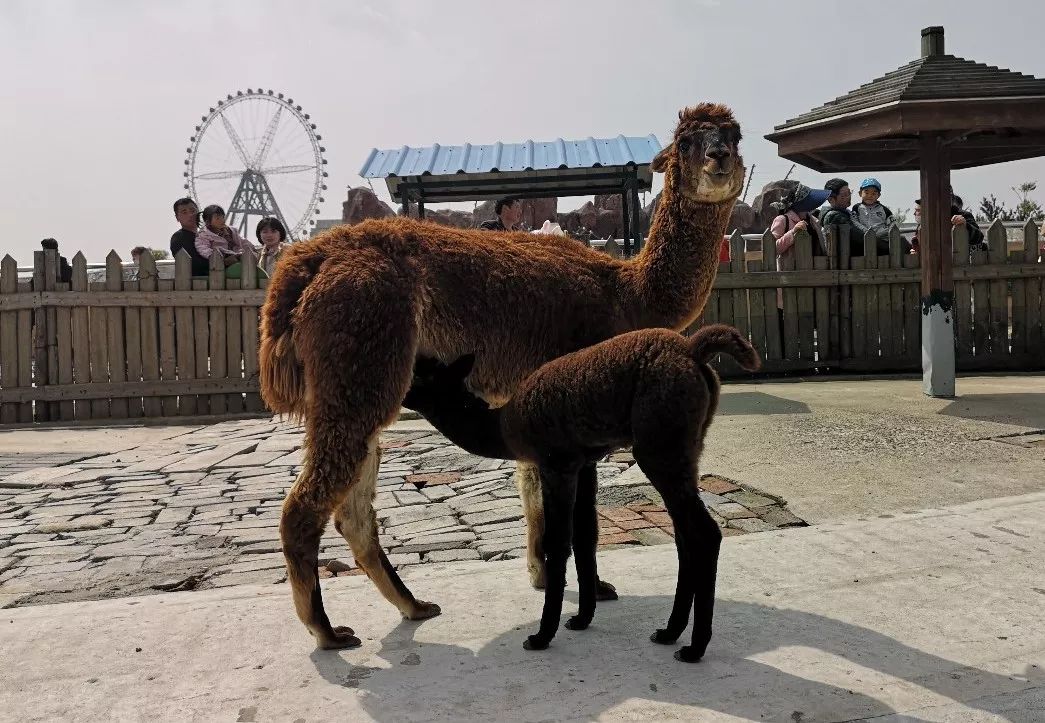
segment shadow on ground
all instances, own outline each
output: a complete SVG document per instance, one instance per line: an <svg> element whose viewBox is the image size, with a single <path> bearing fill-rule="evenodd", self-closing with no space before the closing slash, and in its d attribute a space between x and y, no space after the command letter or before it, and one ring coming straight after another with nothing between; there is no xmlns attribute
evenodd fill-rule
<svg viewBox="0 0 1045 723"><path fill-rule="evenodd" d="M317 651L311 657L319 673L329 683L363 690L362 704L375 720L499 720L593 719L628 702L628 710L656 718L657 703L697 706L751 720L811 721L864 719L897 713L884 699L907 697L896 686L924 688L941 697L1008 721L1028 720L1026 707L1012 714L1013 698L1005 694L1037 688L1030 695L1041 695L1045 673L1033 666L1010 677L976 669L910 647L875 631L806 612L727 600L717 602L715 633L706 658L696 665L679 664L672 656L676 647L649 643L648 634L665 621L672 600L667 596L625 597L601 607L592 628L583 632L560 631L549 650L537 653L522 651L522 640L538 626L536 621L504 632L476 652L467 647L416 641L418 623L403 621L381 640L380 666L350 665L342 653ZM806 677L774 667L774 652L793 647L818 649L837 660L828 672L823 669L823 654L805 668ZM881 699L817 679L850 677L854 688L883 691ZM793 659L784 665L791 671L802 665ZM906 714L904 721L921 720Z"/></svg>
<svg viewBox="0 0 1045 723"><path fill-rule="evenodd" d="M1045 429L1045 393L1013 393L1011 394L972 394L960 396L939 411L939 414L973 420L994 422L1026 427L1030 429Z"/></svg>
<svg viewBox="0 0 1045 723"><path fill-rule="evenodd" d="M792 400L760 392L729 392L721 395L717 415L733 415L737 416L748 415L809 414L811 410L806 403Z"/></svg>

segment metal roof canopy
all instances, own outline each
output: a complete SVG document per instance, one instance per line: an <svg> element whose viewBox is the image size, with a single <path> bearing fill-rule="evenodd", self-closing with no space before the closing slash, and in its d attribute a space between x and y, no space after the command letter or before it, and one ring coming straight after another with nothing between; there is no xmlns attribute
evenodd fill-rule
<svg viewBox="0 0 1045 723"><path fill-rule="evenodd" d="M922 205L921 231L923 388L928 395L949 397L954 395L954 334L950 315L953 302L953 280L950 242L951 170L1045 155L1045 80L955 57L944 52L944 28L936 26L921 30L922 57L820 107L777 126L766 138L778 144L778 155L822 172L877 170L920 170Z"/></svg>
<svg viewBox="0 0 1045 723"><path fill-rule="evenodd" d="M654 134L642 137L593 138L539 142L502 143L478 145L409 147L391 150L373 149L359 174L363 178L385 178L390 195L406 209L411 202L418 203L419 217L424 217L424 203L498 199L502 197L533 198L622 194L625 231L625 254L630 252L632 238L638 247L640 231L638 193L652 188L651 161L662 148Z"/></svg>

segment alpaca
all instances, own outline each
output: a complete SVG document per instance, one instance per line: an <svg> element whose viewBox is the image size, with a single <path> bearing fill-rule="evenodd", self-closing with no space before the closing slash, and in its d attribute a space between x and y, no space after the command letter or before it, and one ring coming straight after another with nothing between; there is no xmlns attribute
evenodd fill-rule
<svg viewBox="0 0 1045 723"><path fill-rule="evenodd" d="M719 245L746 172L737 148L742 133L729 108L706 103L681 111L672 142L655 157L650 167L665 174L665 187L644 248L634 261L623 261L552 236L456 229L405 218L372 220L350 227L342 226L288 248L272 279L262 311L259 368L262 395L271 411L305 418L305 465L283 504L280 531L296 613L322 648L352 647L361 643L348 627L333 628L324 610L317 569L319 541L329 517L351 546L356 560L382 593L406 618L421 619L440 613L437 604L416 600L388 562L380 546L373 504L379 460L378 434L395 420L419 355L450 361L473 351L476 356L468 385L491 402L504 403L524 377L548 360L638 327L685 328L701 314L717 272ZM532 467L523 466L516 475L528 520L528 561L535 584L543 579L539 486Z"/></svg>
<svg viewBox="0 0 1045 723"><path fill-rule="evenodd" d="M453 443L476 455L526 461L538 466L542 486L545 522L543 545L548 559L545 601L539 631L523 643L528 651L547 648L558 627L563 601L566 566L572 542L579 585L579 612L565 623L570 630L587 629L595 610L595 558L597 539L594 474L581 472L606 453L632 443L635 460L663 498L674 525L679 565L675 602L666 628L656 631L650 639L661 644L674 643L688 623L690 607L695 606L692 642L675 653L678 660L693 663L702 657L710 640L717 562L721 533L699 497L698 463L708 427L717 408L720 382L707 362L717 353L731 354L746 370L757 370L761 361L752 346L732 326L705 326L688 339L670 330L648 329L629 332L546 363L520 383L508 404L494 410L467 390L465 382L475 356L467 355L447 366L431 359L418 360L413 384L403 404L441 422Z"/></svg>

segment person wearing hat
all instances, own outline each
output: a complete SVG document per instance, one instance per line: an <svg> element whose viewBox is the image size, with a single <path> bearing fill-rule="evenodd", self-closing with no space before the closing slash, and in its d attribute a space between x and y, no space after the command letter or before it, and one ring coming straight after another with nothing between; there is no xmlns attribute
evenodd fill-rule
<svg viewBox="0 0 1045 723"><path fill-rule="evenodd" d="M861 183L859 190L861 202L854 205L852 209L853 225L862 237L869 230L875 233L877 241L877 249L879 254L889 254L888 232L893 222L893 215L890 209L880 202L880 197L882 189L880 182L874 178L865 178Z"/></svg>
<svg viewBox="0 0 1045 723"><path fill-rule="evenodd" d="M775 238L779 258L793 251L796 231L805 230L811 235L813 255L827 255L827 248L822 229L817 219L812 215L812 211L818 208L828 199L830 192L826 190L817 190L796 182L779 201L772 203L771 207L777 210L778 214L773 220L770 230Z"/></svg>
<svg viewBox="0 0 1045 723"><path fill-rule="evenodd" d="M952 227L966 226L968 232L970 257L977 248L985 252L988 248L984 235L972 213L963 209L963 200L952 192L951 197L950 219ZM918 253L918 238L921 222L921 197L914 201L915 205L914 214L917 225L914 235L911 240L912 253Z"/></svg>

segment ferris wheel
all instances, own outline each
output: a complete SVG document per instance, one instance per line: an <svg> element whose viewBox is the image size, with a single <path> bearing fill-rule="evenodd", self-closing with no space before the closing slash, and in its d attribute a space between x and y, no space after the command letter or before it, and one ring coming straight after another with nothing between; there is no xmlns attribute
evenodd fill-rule
<svg viewBox="0 0 1045 723"><path fill-rule="evenodd" d="M212 203L225 206L228 224L247 238L253 236L249 217L275 216L282 221L291 239L302 238L313 225L326 189L325 149L310 117L294 100L272 90L248 89L228 95L202 116L186 150L184 187L201 208Z"/></svg>

